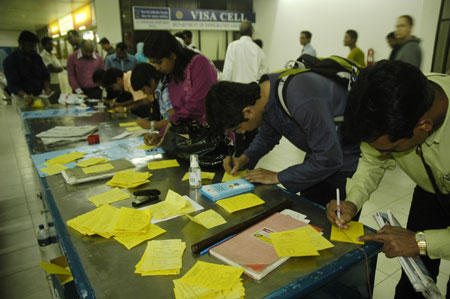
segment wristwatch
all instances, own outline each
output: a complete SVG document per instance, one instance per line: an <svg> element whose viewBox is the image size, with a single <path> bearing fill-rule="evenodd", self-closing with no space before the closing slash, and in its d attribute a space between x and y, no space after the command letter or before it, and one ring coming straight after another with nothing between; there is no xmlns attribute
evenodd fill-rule
<svg viewBox="0 0 450 299"><path fill-rule="evenodd" d="M422 255L426 255L427 251L427 247L426 238L424 232L420 232L420 231L415 234L415 239L418 245L419 250L419 254Z"/></svg>

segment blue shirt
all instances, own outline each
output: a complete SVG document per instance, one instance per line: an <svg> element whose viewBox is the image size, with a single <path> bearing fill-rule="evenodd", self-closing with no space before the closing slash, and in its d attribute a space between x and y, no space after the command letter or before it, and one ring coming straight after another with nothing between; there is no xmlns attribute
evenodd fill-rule
<svg viewBox="0 0 450 299"><path fill-rule="evenodd" d="M359 156L359 144L344 145L334 122L334 118L343 115L347 102L348 92L336 82L315 73L307 72L296 76L289 82L287 87L285 101L292 118L287 115L275 98L274 84L279 74L270 74L270 91L261 126L258 129L258 133L244 154L250 158L249 168L253 166L279 142L282 136L286 137L290 142L306 153L305 160L278 173L278 178L281 184L292 192L298 192L306 189L324 180L331 175L339 171L355 171Z"/></svg>
<svg viewBox="0 0 450 299"><path fill-rule="evenodd" d="M37 95L41 94L41 93L44 88L44 81L50 81L50 75L41 57L37 52L30 56L30 61L20 50L16 50L7 57L6 58L3 63L4 70L10 92L17 94L21 89L28 94Z"/></svg>
<svg viewBox="0 0 450 299"><path fill-rule="evenodd" d="M168 85L166 78L162 78L159 82L157 87L155 91L155 93L159 106L160 113L161 117L161 119L169 119L169 115L168 111L173 108L169 98Z"/></svg>
<svg viewBox="0 0 450 299"><path fill-rule="evenodd" d="M128 54L127 55L123 60L118 58L117 54L113 54L106 57L105 66L106 70L113 68L116 68L124 72L127 72L132 70L136 64L137 62L136 58L132 55Z"/></svg>

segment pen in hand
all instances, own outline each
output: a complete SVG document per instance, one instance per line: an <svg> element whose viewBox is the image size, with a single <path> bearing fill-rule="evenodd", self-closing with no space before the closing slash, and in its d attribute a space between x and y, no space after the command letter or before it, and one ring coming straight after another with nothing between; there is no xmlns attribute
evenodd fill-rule
<svg viewBox="0 0 450 299"><path fill-rule="evenodd" d="M337 208L337 216L339 220L338 227L341 228L341 222L340 224L341 218L340 201L340 197L339 188L337 188L336 191Z"/></svg>

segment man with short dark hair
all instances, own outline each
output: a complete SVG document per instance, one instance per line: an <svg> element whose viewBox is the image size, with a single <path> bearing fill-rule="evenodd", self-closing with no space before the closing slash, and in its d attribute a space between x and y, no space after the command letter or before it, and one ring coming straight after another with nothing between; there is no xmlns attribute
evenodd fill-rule
<svg viewBox="0 0 450 299"><path fill-rule="evenodd" d="M398 44L396 53L393 60L397 60L409 63L419 68L420 68L421 64L422 54L420 46L420 39L416 38L417 37L411 35L413 24L413 18L408 15L402 15L397 20L395 34Z"/></svg>
<svg viewBox="0 0 450 299"><path fill-rule="evenodd" d="M68 40L68 41L72 46L74 51L78 51L81 46L82 39L77 30L71 30L69 31L68 31L66 39Z"/></svg>
<svg viewBox="0 0 450 299"><path fill-rule="evenodd" d="M306 54L316 57L316 53L315 49L311 46L311 40L312 36L311 32L307 31L301 31L300 36L300 43L303 47L302 52L302 54Z"/></svg>
<svg viewBox="0 0 450 299"><path fill-rule="evenodd" d="M386 170L393 169L397 164L417 185L414 190L406 229L398 227L386 226L376 233L361 237L360 241L375 241L384 243L383 252L390 258L401 256L420 256L435 282L439 271L440 259L450 259L450 137L450 104L450 77L442 74L423 75L419 69L405 62L383 60L361 72L350 93L344 117L344 123L348 137L361 142L362 155L356 172L347 183L347 200L340 206L341 220L336 216L337 208L336 201L331 201L327 207L327 215L330 222L347 228L346 224L369 199L371 194L376 190ZM396 289L395 298L424 298L421 294L415 292L404 271ZM450 293L450 283L447 283L447 299Z"/></svg>
<svg viewBox="0 0 450 299"><path fill-rule="evenodd" d="M358 38L358 36L357 31L349 29L351 30L347 30L344 39L344 46L348 46L351 50L347 58L348 59L353 61L357 63L361 66L365 66L364 52L359 48L356 46L356 42Z"/></svg>
<svg viewBox="0 0 450 299"><path fill-rule="evenodd" d="M244 83L256 82L267 71L267 67L265 61L264 53L260 47L254 43L252 39L253 31L253 27L250 21L245 21L241 23L240 28L241 38L229 44L227 49L223 71L221 79L225 81L230 81Z"/></svg>
<svg viewBox="0 0 450 299"><path fill-rule="evenodd" d="M117 44L116 49L116 53L108 56L105 62L106 70L113 68L117 68L123 72L127 72L132 70L137 63L137 60L135 56L128 54L127 45L123 42L121 42Z"/></svg>
<svg viewBox="0 0 450 299"><path fill-rule="evenodd" d="M116 53L114 49L111 45L109 41L106 37L103 37L99 42L101 46L102 49L107 53L106 56L106 57Z"/></svg>
<svg viewBox="0 0 450 299"><path fill-rule="evenodd" d="M395 36L395 34L394 32L390 32L386 37L386 40L389 45L392 48L391 53L389 57L389 60L394 60L396 54L398 49L398 42Z"/></svg>
<svg viewBox="0 0 450 299"><path fill-rule="evenodd" d="M247 172L243 177L251 182L267 184L281 184L288 190L295 193L299 192L308 199L324 206L331 199L335 197L337 187L344 196L346 179L352 175L355 170L359 155L358 144L344 144L333 117L342 116L346 105L348 92L335 81L312 72L305 72L292 77L287 85L285 103L292 117L286 113L276 99L276 81L281 73L274 73L263 77L259 84L253 83L245 84L223 81L212 86L206 98L207 123L221 132L230 129L240 134L258 129L257 135L243 154L238 157L227 157L224 161L224 168L228 173L235 174L241 169L250 169L280 141L281 137L285 137L293 144L306 153L305 161L276 173L262 168Z"/></svg>
<svg viewBox="0 0 450 299"><path fill-rule="evenodd" d="M104 69L104 64L100 55L94 51L94 43L90 40L82 40L80 49L69 55L67 62L67 68L69 83L75 93L80 94L85 93L89 98L96 99L102 99L102 90L93 82L92 77L94 72L99 69Z"/></svg>
<svg viewBox="0 0 450 299"><path fill-rule="evenodd" d="M58 73L61 73L64 69L59 61L52 52L53 47L53 43L52 38L48 37L43 37L41 42L43 49L40 54L50 74L50 86L54 94L48 99L52 103L57 103L59 97L61 92L58 76Z"/></svg>
<svg viewBox="0 0 450 299"><path fill-rule="evenodd" d="M13 95L13 104L18 107L24 103L28 105L32 104L33 100L32 95L36 96L42 93L43 89L46 94L50 94L51 90L50 85L50 75L40 55L37 53L36 46L39 41L36 35L29 31L22 31L18 37L19 48L8 56L3 62L4 70L7 81L8 87Z"/></svg>

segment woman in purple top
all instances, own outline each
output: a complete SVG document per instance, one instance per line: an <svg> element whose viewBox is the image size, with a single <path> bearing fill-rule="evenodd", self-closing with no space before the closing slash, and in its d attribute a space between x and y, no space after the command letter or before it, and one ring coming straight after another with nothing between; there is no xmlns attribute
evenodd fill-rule
<svg viewBox="0 0 450 299"><path fill-rule="evenodd" d="M206 119L205 98L209 90L211 85L217 82L217 73L213 65L206 57L187 48L182 46L168 31L155 31L150 34L145 41L144 50L144 54L155 67L159 71L170 76L168 87L169 95L173 108L174 112L170 119L171 122L157 134L148 134L144 135L145 144L154 144L161 143L163 139L164 133L170 127L171 123L176 123L180 119L187 119L197 120L204 123Z"/></svg>

